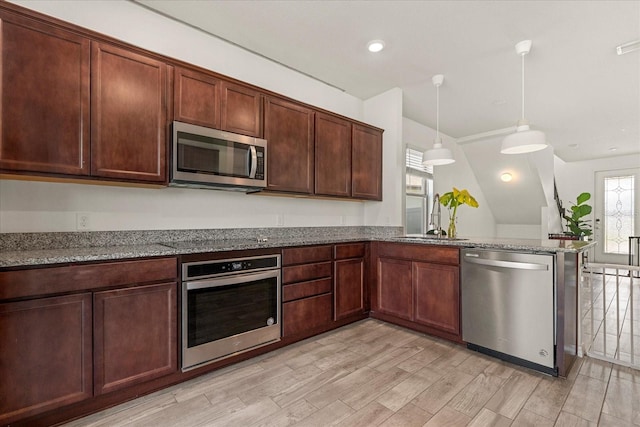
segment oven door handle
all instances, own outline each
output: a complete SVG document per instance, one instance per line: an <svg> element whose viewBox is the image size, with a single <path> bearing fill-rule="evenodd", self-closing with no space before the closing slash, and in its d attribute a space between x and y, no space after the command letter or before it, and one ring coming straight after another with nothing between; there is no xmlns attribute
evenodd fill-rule
<svg viewBox="0 0 640 427"><path fill-rule="evenodd" d="M255 273L244 273L235 275L194 281L184 282L183 285L188 290L194 290L208 288L229 286L237 284L274 278L278 279L280 273L279 269Z"/></svg>

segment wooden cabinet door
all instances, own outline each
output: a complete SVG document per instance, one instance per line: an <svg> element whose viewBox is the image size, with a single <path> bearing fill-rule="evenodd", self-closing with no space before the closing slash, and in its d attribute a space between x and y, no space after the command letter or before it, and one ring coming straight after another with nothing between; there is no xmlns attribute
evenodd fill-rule
<svg viewBox="0 0 640 427"><path fill-rule="evenodd" d="M78 175L89 175L90 136L89 132L90 78L90 41L78 35L21 18L3 11L0 15L0 40L2 55L0 62L0 169L21 171L44 172Z"/></svg>
<svg viewBox="0 0 640 427"><path fill-rule="evenodd" d="M262 96L260 92L247 87L223 81L221 83L221 129L228 131L256 137L262 137Z"/></svg>
<svg viewBox="0 0 640 427"><path fill-rule="evenodd" d="M330 323L332 319L332 296L330 292L326 294L318 295L289 302L283 303L282 319L283 323L283 337L287 337L299 334L302 334Z"/></svg>
<svg viewBox="0 0 640 427"><path fill-rule="evenodd" d="M380 257L378 258L376 292L377 310L384 313L408 320L412 320L413 297L411 276L412 272L411 261Z"/></svg>
<svg viewBox="0 0 640 427"><path fill-rule="evenodd" d="M363 126L358 124L354 124L352 136L352 190L351 194L353 198L377 200L382 201L382 132L376 129Z"/></svg>
<svg viewBox="0 0 640 427"><path fill-rule="evenodd" d="M91 293L0 304L0 370L0 424L4 425L13 421L83 400L92 397L92 342Z"/></svg>
<svg viewBox="0 0 640 427"><path fill-rule="evenodd" d="M351 122L334 116L316 112L315 131L315 195L342 196L347 197L351 196Z"/></svg>
<svg viewBox="0 0 640 427"><path fill-rule="evenodd" d="M314 189L314 111L299 104L297 104L268 96L265 100L264 136L268 143L267 160L267 190L312 194Z"/></svg>
<svg viewBox="0 0 640 427"><path fill-rule="evenodd" d="M414 302L414 321L449 333L460 334L460 303L459 270L457 266L442 265L419 262L413 262Z"/></svg>
<svg viewBox="0 0 640 427"><path fill-rule="evenodd" d="M176 67L174 71L174 120L211 128L218 128L220 124L219 91L220 80L206 74Z"/></svg>
<svg viewBox="0 0 640 427"><path fill-rule="evenodd" d="M177 314L176 283L159 284L100 292L94 294L94 340L95 362L94 380L95 394L98 395L146 381L177 371Z"/></svg>
<svg viewBox="0 0 640 427"><path fill-rule="evenodd" d="M334 320L338 320L353 315L363 313L365 310L364 298L365 288L364 273L365 275L364 259L359 258L355 259L339 260L334 262L334 281L335 285L334 292Z"/></svg>
<svg viewBox="0 0 640 427"><path fill-rule="evenodd" d="M91 175L101 177L161 183L166 182L166 147L167 143L166 118L166 65L160 61L107 44L93 42L92 47L92 66L91 83L92 87L91 140Z"/></svg>

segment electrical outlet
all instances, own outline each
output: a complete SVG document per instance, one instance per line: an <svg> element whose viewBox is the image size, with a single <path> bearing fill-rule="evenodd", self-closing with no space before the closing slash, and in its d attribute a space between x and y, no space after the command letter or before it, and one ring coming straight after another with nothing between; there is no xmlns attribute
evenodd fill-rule
<svg viewBox="0 0 640 427"><path fill-rule="evenodd" d="M277 217L277 226L284 226L284 214L278 214Z"/></svg>
<svg viewBox="0 0 640 427"><path fill-rule="evenodd" d="M87 213L76 213L76 230L79 231L86 231L90 230L90 215Z"/></svg>
<svg viewBox="0 0 640 427"><path fill-rule="evenodd" d="M345 224L346 226L346 216L344 215L342 215L340 219L340 224L344 226Z"/></svg>

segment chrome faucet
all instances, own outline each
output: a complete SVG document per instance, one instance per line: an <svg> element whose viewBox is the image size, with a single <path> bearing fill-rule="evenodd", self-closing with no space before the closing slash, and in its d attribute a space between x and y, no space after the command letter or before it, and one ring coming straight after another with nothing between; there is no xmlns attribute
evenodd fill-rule
<svg viewBox="0 0 640 427"><path fill-rule="evenodd" d="M435 234L437 238L441 238L443 234L443 231L441 227L441 214L440 197L437 192L434 196L433 206L431 215L431 219L429 223L430 224L435 226ZM437 213L436 211L437 208ZM437 218L437 223L436 221Z"/></svg>

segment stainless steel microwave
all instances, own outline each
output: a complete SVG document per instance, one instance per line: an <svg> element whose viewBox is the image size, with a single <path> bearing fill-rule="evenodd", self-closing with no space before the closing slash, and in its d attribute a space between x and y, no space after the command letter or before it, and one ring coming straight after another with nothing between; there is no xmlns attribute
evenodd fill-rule
<svg viewBox="0 0 640 427"><path fill-rule="evenodd" d="M258 191L267 186L267 140L175 121L173 125L171 173L170 185L175 186L205 188L214 188L243 191L247 192Z"/></svg>

